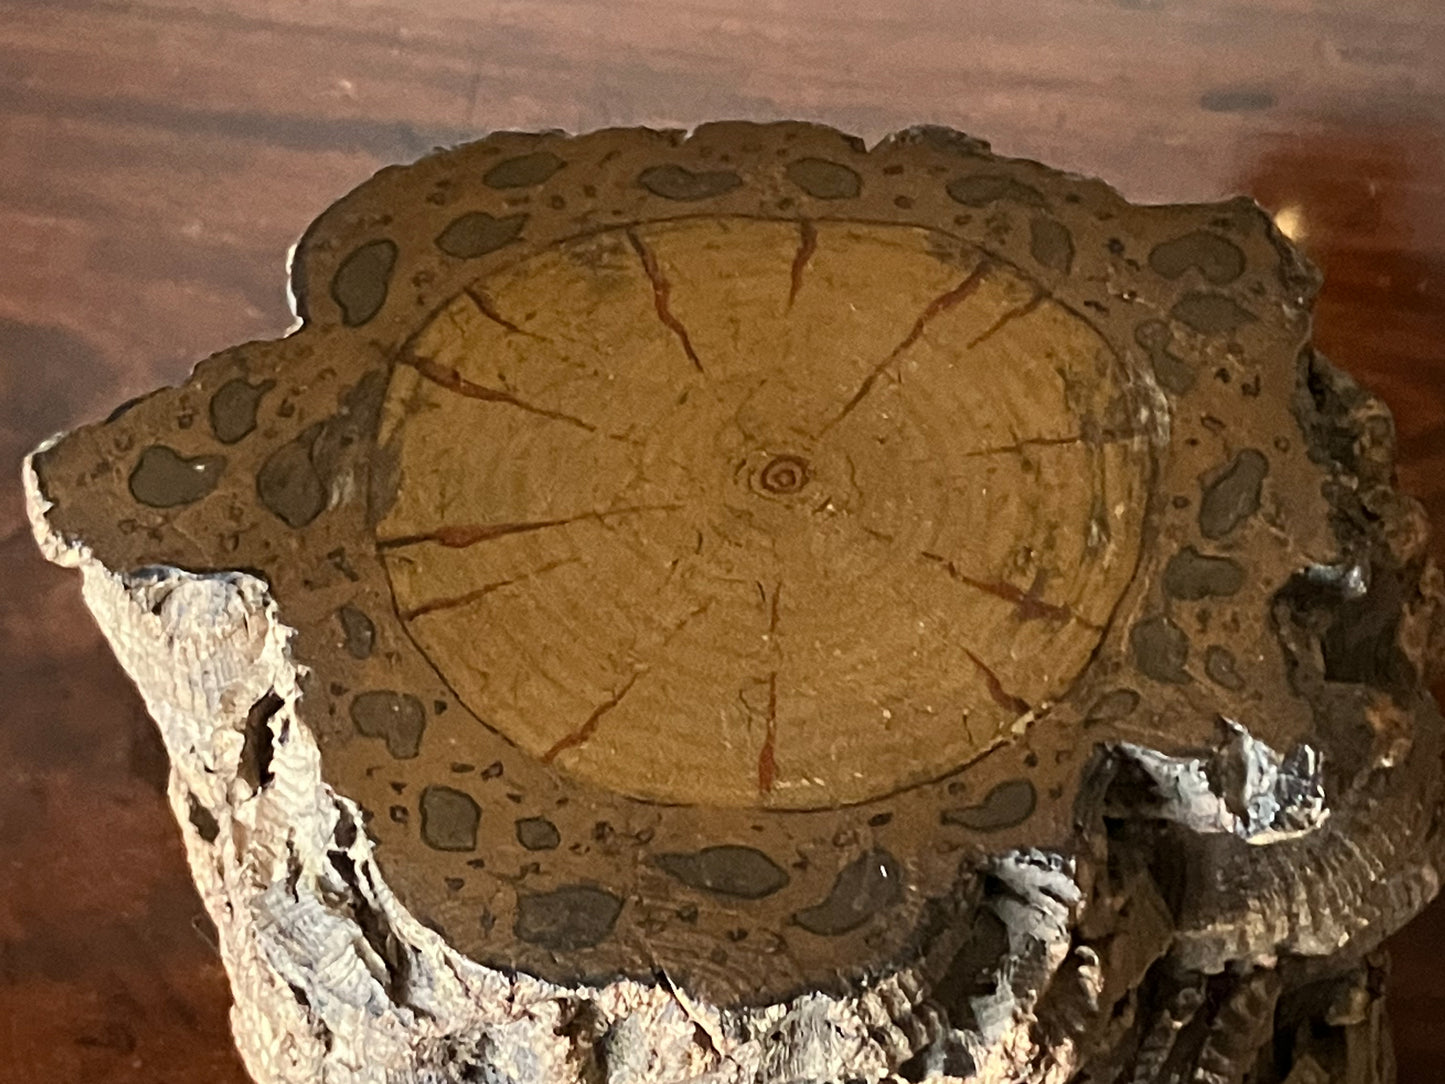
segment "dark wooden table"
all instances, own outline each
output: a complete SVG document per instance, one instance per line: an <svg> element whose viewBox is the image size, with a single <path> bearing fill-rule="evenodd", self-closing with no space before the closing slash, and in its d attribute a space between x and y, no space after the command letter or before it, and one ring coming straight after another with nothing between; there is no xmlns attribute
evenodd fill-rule
<svg viewBox="0 0 1445 1084"><path fill-rule="evenodd" d="M161 382L179 382L194 361L230 343L281 334L290 323L282 269L287 248L314 215L381 165L496 128L585 128L634 122L676 127L715 117L818 118L873 139L912 122L942 122L990 139L998 149L1104 177L1136 200L1193 202L1247 191L1279 215L1328 274L1317 317L1317 343L1390 402L1399 425L1402 484L1427 503L1445 560L1445 5L1432 0L977 0L503 0L327 0L305 4L270 0L0 0L0 464L9 480L0 485L0 1082L244 1082L228 1037L228 993L163 795L167 764L142 705L80 605L78 579L42 563L24 522L17 464L35 442ZM1445 1077L1445 906L1439 905L1394 939L1394 1015L1403 1084L1433 1084Z"/></svg>

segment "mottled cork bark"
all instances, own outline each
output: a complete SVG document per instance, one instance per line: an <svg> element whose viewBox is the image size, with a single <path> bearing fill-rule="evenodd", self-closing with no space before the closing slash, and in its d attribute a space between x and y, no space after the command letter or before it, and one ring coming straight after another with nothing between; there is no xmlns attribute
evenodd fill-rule
<svg viewBox="0 0 1445 1084"><path fill-rule="evenodd" d="M1376 947L1438 889L1442 727L1427 687L1442 599L1418 505L1395 491L1389 413L1309 347L1316 274L1253 203L1134 208L1101 183L991 154L982 142L932 127L901 132L872 148L820 125L722 123L684 132L501 133L380 174L325 212L299 244L292 271L298 330L208 358L182 387L158 391L37 451L26 467L35 532L51 559L83 569L87 601L146 698L172 756L171 798L234 985L237 1043L258 1081L766 1082L911 1080L1385 1084L1391 1077Z"/></svg>

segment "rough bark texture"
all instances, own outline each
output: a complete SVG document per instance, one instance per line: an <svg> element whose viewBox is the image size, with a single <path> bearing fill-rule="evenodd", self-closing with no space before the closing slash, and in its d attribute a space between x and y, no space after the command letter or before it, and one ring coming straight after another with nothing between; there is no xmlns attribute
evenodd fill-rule
<svg viewBox="0 0 1445 1084"><path fill-rule="evenodd" d="M1100 183L993 156L980 141L936 129L907 130L871 149L821 126L719 124L684 133L502 134L383 173L325 213L298 246L293 272L297 331L203 361L193 376L36 452L26 469L35 532L50 559L82 569L87 602L146 698L172 758L171 799L236 992L235 1035L260 1081L876 1081L1385 1082L1378 944L1437 891L1442 727L1424 684L1441 622L1439 573L1426 561L1424 515L1392 488L1393 432L1386 410L1309 348L1314 274L1255 205L1133 208Z"/></svg>

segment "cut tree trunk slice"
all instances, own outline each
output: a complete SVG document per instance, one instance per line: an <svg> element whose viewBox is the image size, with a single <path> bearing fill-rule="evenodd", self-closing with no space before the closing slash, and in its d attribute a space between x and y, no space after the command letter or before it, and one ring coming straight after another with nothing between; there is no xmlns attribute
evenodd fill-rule
<svg viewBox="0 0 1445 1084"><path fill-rule="evenodd" d="M171 798L235 988L237 1045L260 1081L840 1081L844 1080L1386 1082L1376 946L1438 888L1441 720L1426 690L1443 597L1419 506L1394 491L1389 413L1309 348L1315 273L1254 203L1134 208L1101 183L994 156L978 141L936 128L909 129L872 148L820 125L718 123L691 132L503 133L380 174L321 215L294 254L295 332L207 359L183 387L159 391L36 452L27 469L36 534L52 559L84 568L87 600L155 714L173 759Z"/></svg>

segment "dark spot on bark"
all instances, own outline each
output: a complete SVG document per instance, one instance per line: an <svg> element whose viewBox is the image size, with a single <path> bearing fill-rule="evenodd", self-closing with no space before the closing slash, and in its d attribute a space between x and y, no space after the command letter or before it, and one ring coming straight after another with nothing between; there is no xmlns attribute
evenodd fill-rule
<svg viewBox="0 0 1445 1084"><path fill-rule="evenodd" d="M781 889L789 882L788 874L763 852L751 847L736 845L717 845L690 853L666 853L657 855L654 860L659 868L690 887L724 895L748 899L761 899Z"/></svg>
<svg viewBox="0 0 1445 1084"><path fill-rule="evenodd" d="M1238 279L1245 269L1245 255L1238 245L1216 233L1204 230L1197 230L1158 244L1150 251L1149 264L1154 271L1164 277L1172 280L1180 277L1191 268L1196 268L1206 280L1216 285L1226 285Z"/></svg>
<svg viewBox="0 0 1445 1084"><path fill-rule="evenodd" d="M738 188L742 183L741 177L732 171L711 171L695 172L674 164L650 167L642 171L638 179L639 184L654 194L667 199L678 201L693 201L719 196Z"/></svg>
<svg viewBox="0 0 1445 1084"><path fill-rule="evenodd" d="M560 845L561 839L560 833L553 822L543 817L532 817L517 820L515 824L516 838L523 847L530 851L541 851L554 849Z"/></svg>
<svg viewBox="0 0 1445 1084"><path fill-rule="evenodd" d="M210 494L218 484L226 466L226 457L215 455L201 455L188 459L166 445L156 444L148 447L142 452L129 478L129 490L136 501L152 507L169 508L192 503Z"/></svg>
<svg viewBox="0 0 1445 1084"><path fill-rule="evenodd" d="M397 246L390 239L380 239L363 244L348 255L337 268L331 283L331 295L341 310L343 323L349 326L360 326L373 318L385 303L398 252Z"/></svg>
<svg viewBox="0 0 1445 1084"><path fill-rule="evenodd" d="M552 152L540 151L503 160L492 167L483 175L483 182L490 187L500 189L530 187L544 183L565 165L564 161Z"/></svg>
<svg viewBox="0 0 1445 1084"><path fill-rule="evenodd" d="M421 828L421 839L433 849L445 851L470 851L475 849L481 810L475 800L467 793L444 785L431 785L424 789L420 798Z"/></svg>
<svg viewBox="0 0 1445 1084"><path fill-rule="evenodd" d="M265 507L289 526L298 529L311 523L327 506L327 490L313 461L312 450L323 427L319 424L310 427L297 437L275 449L267 458L257 474L256 486L258 498Z"/></svg>
<svg viewBox="0 0 1445 1084"><path fill-rule="evenodd" d="M1140 671L1156 681L1172 684L1185 684L1191 679L1185 669L1189 653L1189 643L1185 632L1167 617L1160 615L1140 620L1130 631L1130 641L1135 663Z"/></svg>
<svg viewBox="0 0 1445 1084"><path fill-rule="evenodd" d="M1261 501L1262 483L1268 472L1268 461L1265 455L1256 449L1249 448L1239 451L1226 466L1201 480L1202 492L1198 516L1201 533L1208 539L1221 539L1258 510Z"/></svg>
<svg viewBox="0 0 1445 1084"><path fill-rule="evenodd" d="M484 212L472 212L455 218L435 239L436 247L449 256L464 259L479 257L495 251L517 239L527 219L527 214L516 214L498 218Z"/></svg>
<svg viewBox="0 0 1445 1084"><path fill-rule="evenodd" d="M188 794L188 819L202 839L207 843L214 843L219 836L219 824L210 810L200 803L194 794Z"/></svg>
<svg viewBox="0 0 1445 1084"><path fill-rule="evenodd" d="M858 196L862 187L860 175L849 167L816 157L806 157L790 163L785 170L789 180L813 197L828 200L851 198Z"/></svg>
<svg viewBox="0 0 1445 1084"><path fill-rule="evenodd" d="M350 703L350 716L358 733L365 737L385 739L389 753L398 760L417 757L426 721L424 707L415 696L387 690L376 690L357 694Z"/></svg>
<svg viewBox="0 0 1445 1084"><path fill-rule="evenodd" d="M1229 558L1202 554L1192 546L1186 546L1173 555L1166 566L1163 576L1163 588L1168 595L1183 600L1196 601L1209 597L1228 597L1238 592L1244 583L1244 570L1238 563Z"/></svg>
<svg viewBox="0 0 1445 1084"><path fill-rule="evenodd" d="M337 846L343 849L349 849L357 840L357 825L343 808L339 812L333 834L333 838Z"/></svg>
<svg viewBox="0 0 1445 1084"><path fill-rule="evenodd" d="M360 577L351 565L348 559L344 548L338 547L325 555L329 563L347 578L351 582L358 582Z"/></svg>
<svg viewBox="0 0 1445 1084"><path fill-rule="evenodd" d="M1160 320L1147 320L1136 327L1134 336L1136 341L1148 354L1156 379L1164 389L1181 396L1192 388L1196 379L1194 368L1171 351L1172 335L1167 324Z"/></svg>
<svg viewBox="0 0 1445 1084"><path fill-rule="evenodd" d="M793 920L805 930L820 936L837 936L859 928L875 915L899 902L903 894L902 874L896 859L887 851L876 849L855 860L840 871L827 897L819 903L796 913Z"/></svg>
<svg viewBox="0 0 1445 1084"><path fill-rule="evenodd" d="M1224 688L1233 691L1241 691L1246 683L1237 671L1235 655L1227 649L1219 645L1210 645L1206 651L1204 661L1204 672L1210 680Z"/></svg>
<svg viewBox="0 0 1445 1084"><path fill-rule="evenodd" d="M940 823L982 831L993 831L1015 826L1023 822L1034 812L1037 802L1036 789L1030 781L1021 778L1002 782L991 788L981 802L974 806L942 810Z"/></svg>
<svg viewBox="0 0 1445 1084"><path fill-rule="evenodd" d="M1225 294L1199 291L1186 294L1171 308L1171 316L1202 334L1209 335L1226 334L1256 320L1256 316Z"/></svg>
<svg viewBox="0 0 1445 1084"><path fill-rule="evenodd" d="M258 406L265 394L275 386L275 382L270 380L254 385L243 379L238 378L225 382L213 395L208 409L210 423L214 436L221 442L227 444L238 442L255 429Z"/></svg>
<svg viewBox="0 0 1445 1084"><path fill-rule="evenodd" d="M555 951L572 951L594 946L609 935L620 913L623 901L608 891L591 885L568 885L545 893L519 895L514 934L520 940Z"/></svg>
<svg viewBox="0 0 1445 1084"><path fill-rule="evenodd" d="M1084 722L1086 726L1117 721L1127 717L1136 709L1141 699L1139 693L1131 689L1115 689L1100 696L1089 709Z"/></svg>
<svg viewBox="0 0 1445 1084"><path fill-rule="evenodd" d="M361 609L347 603L338 610L337 617L343 631L346 649L351 656L359 660L369 659L373 651L375 642L375 625Z"/></svg>
<svg viewBox="0 0 1445 1084"><path fill-rule="evenodd" d="M1276 97L1272 92L1260 88L1237 87L1212 89L1202 94L1199 100L1200 106L1208 112L1252 112L1265 110L1273 107L1276 103Z"/></svg>
<svg viewBox="0 0 1445 1084"><path fill-rule="evenodd" d="M1030 253L1037 262L1044 266L1061 273L1068 273L1074 256L1074 246L1071 234L1065 226L1052 218L1037 216L1030 221Z"/></svg>
<svg viewBox="0 0 1445 1084"><path fill-rule="evenodd" d="M274 777L271 768L274 751L274 737L271 730L270 722L285 702L271 689L250 707L244 726L243 744L238 767L238 774L254 792L269 784Z"/></svg>
<svg viewBox="0 0 1445 1084"><path fill-rule="evenodd" d="M1004 200L1042 208L1044 199L1038 190L1006 175L998 174L981 174L956 178L947 184L946 189L949 196L958 203L973 207L981 207L996 201Z"/></svg>

